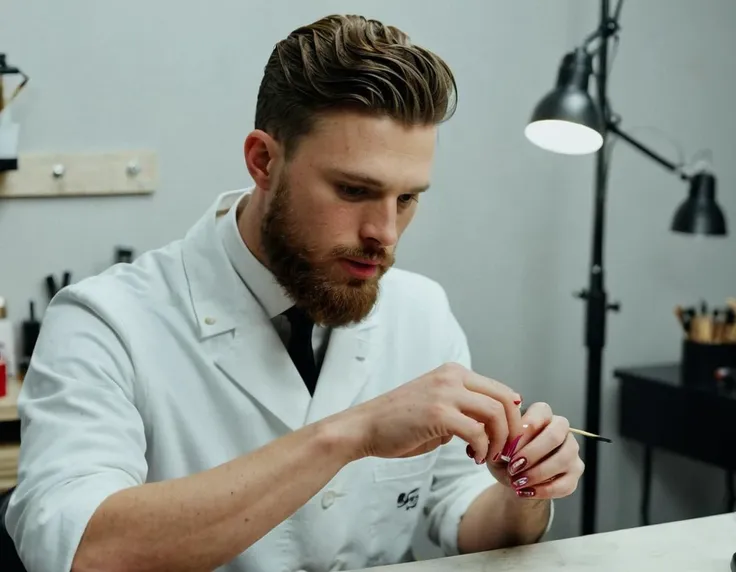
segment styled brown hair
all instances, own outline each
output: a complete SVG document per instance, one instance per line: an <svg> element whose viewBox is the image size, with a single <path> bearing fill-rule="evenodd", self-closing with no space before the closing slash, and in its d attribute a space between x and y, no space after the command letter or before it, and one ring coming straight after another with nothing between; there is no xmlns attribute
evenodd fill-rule
<svg viewBox="0 0 736 572"><path fill-rule="evenodd" d="M381 115L387 115L405 124L437 125L454 115L457 99L457 86L449 66L438 56L426 49L411 43L407 34L392 26L385 25L378 21L355 15L332 15L297 29L276 45L265 67L256 105L255 128L265 131L284 144L287 156L292 153L299 138L309 133L319 112L341 109L355 109Z"/></svg>

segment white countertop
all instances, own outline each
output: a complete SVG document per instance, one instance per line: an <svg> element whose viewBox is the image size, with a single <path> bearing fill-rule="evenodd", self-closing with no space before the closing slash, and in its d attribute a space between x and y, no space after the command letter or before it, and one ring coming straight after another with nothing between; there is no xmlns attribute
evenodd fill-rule
<svg viewBox="0 0 736 572"><path fill-rule="evenodd" d="M629 529L488 552L369 569L373 572L549 572L555 571L578 572L588 571L611 572L730 572L730 561L736 549L736 513Z"/></svg>

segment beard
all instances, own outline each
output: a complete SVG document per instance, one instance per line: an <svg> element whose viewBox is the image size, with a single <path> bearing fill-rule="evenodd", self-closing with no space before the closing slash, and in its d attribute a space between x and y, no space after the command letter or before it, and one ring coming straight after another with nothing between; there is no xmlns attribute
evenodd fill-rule
<svg viewBox="0 0 736 572"><path fill-rule="evenodd" d="M279 182L261 227L261 241L271 271L277 280L298 307L302 308L316 324L331 327L337 327L360 322L370 313L379 295L379 280L394 263L393 255L381 247L335 247L325 259L319 259L315 248L309 245L308 229L299 223L290 200L290 191L286 176ZM338 258L352 257L372 260L379 263L376 275L368 279L341 279L333 274Z"/></svg>

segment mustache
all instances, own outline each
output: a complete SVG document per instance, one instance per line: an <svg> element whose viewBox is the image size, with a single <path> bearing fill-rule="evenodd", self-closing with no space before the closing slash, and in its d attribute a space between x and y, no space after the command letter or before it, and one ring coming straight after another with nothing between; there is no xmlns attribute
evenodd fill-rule
<svg viewBox="0 0 736 572"><path fill-rule="evenodd" d="M383 266L392 266L395 261L394 255L385 248L378 247L374 249L343 247L337 247L332 252L333 256L340 258L344 257L349 258L360 258L365 259Z"/></svg>

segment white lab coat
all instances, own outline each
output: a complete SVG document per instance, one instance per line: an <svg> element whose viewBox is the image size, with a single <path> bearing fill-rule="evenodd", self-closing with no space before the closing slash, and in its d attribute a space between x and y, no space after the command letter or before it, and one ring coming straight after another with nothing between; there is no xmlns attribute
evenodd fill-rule
<svg viewBox="0 0 736 572"><path fill-rule="evenodd" d="M390 390L452 360L471 366L466 340L438 283L396 268L384 276L378 305L364 323L332 331L315 395L311 397L265 313L235 273L215 232L216 209L233 201L233 194L221 195L183 239L141 256L135 263L120 265L62 290L50 304L19 402L22 436L18 486L5 521L24 562L32 572L67 572L83 531L95 509L109 495L126 487L185 476L227 462L291 431ZM418 519L425 512L431 536L448 555L457 554L458 521L476 496L495 481L487 470L465 456L465 443L457 439L432 453L408 459L364 458L343 468L314 498L223 569L232 572L268 572L346 570L405 560Z"/></svg>

